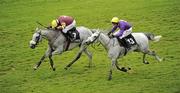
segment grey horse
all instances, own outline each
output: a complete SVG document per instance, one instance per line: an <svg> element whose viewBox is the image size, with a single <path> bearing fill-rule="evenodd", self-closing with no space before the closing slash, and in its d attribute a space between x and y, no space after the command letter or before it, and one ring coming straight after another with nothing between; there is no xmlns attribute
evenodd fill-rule
<svg viewBox="0 0 180 93"><path fill-rule="evenodd" d="M89 59L89 66L91 65L92 61L92 55L83 44L88 37L92 35L92 34L91 30L82 26L81 27L77 27L77 31L79 32L80 38L80 42L72 43L74 42L70 43L69 48L67 48L68 44L67 38L64 35L61 31L57 31L49 29L40 29L36 28L36 30L32 37L32 40L30 42L30 46L33 50L36 47L43 37L44 38L48 40L48 47L45 53L41 58L39 62L34 66L34 70L36 70L44 60L47 57L49 57L50 63L52 69L55 70L54 63L52 59L52 56L57 54L61 54L67 50L70 50L74 48L79 46L80 48L79 52L77 53L76 58L73 59L71 63L73 63L79 59L83 51L88 57Z"/></svg>
<svg viewBox="0 0 180 93"><path fill-rule="evenodd" d="M158 40L162 37L160 35L158 36L153 36L155 35L148 33L150 34L140 33L132 33L132 34L134 37L137 43L138 44L134 46L128 51L126 51L125 48L121 45L119 43L117 39L118 38L109 38L106 34L102 33L102 31L98 29L94 29L95 33L91 34L93 35L87 39L85 43L88 45L89 44L90 44L95 41L99 41L102 45L107 51L108 53L108 57L111 59L112 63L109 74L108 79L109 80L113 79L112 78L112 72L115 66L116 66L117 69L121 71L126 72L129 70L130 70L130 68L120 67L118 66L117 59L123 57L125 53L125 52L129 53L130 51L141 52L144 54L143 57L143 63L148 64L149 64L149 62L145 60L146 54L153 56L159 61L163 61L162 60L159 56L157 56L155 52L150 50L149 47L149 40L156 41L160 41Z"/></svg>

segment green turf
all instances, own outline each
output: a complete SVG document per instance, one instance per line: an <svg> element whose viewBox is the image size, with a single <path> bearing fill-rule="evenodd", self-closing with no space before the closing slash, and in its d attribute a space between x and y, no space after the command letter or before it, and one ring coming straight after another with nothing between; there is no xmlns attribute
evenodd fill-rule
<svg viewBox="0 0 180 93"><path fill-rule="evenodd" d="M180 0L1 0L0 3L0 93L77 93L180 93L180 47L179 41L180 39ZM33 71L32 66L40 59L47 47L47 42L44 40L35 50L29 49L29 42L36 27L39 26L34 22L39 21L44 24L48 24L53 19L60 15L70 15L75 17L78 26L82 25L91 28L111 29L110 21L113 16L117 16L133 24L133 31L136 32L140 31L147 32L152 32L155 34L164 36L163 37L160 42L156 43L151 42L151 49L155 50L161 56L166 59L162 62L157 62L154 58L147 56L150 63L148 66L142 63L142 54L136 53L132 53L119 60L120 65L130 67L133 69L127 73L120 72L116 70L113 73L113 77L112 81L107 81L108 72L110 65L110 61L107 57L107 53L102 46L97 46L95 50L90 48L93 54L93 63L94 67L90 68L85 68L88 64L88 58L83 54L79 61L73 65L71 69L66 71L64 68L73 58L78 50L78 48L71 51L67 52L60 56L54 56L55 65L57 69L54 73L50 68L48 60L45 61L37 71Z"/></svg>

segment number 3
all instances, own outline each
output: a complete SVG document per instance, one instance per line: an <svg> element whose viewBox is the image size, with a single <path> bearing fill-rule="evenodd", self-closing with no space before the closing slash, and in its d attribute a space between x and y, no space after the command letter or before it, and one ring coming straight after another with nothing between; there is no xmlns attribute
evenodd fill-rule
<svg viewBox="0 0 180 93"><path fill-rule="evenodd" d="M127 39L127 40L130 44L134 44L135 43L133 39L131 38Z"/></svg>

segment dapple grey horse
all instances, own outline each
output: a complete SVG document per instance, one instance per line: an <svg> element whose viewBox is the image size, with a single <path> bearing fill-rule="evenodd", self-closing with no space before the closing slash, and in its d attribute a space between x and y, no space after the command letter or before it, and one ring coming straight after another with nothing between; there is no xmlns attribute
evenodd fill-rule
<svg viewBox="0 0 180 93"><path fill-rule="evenodd" d="M127 53L131 51L142 52L144 54L143 57L143 63L148 64L149 62L145 60L146 54L153 56L159 61L163 61L162 60L159 56L157 56L155 52L150 50L149 47L149 40L156 41L160 41L158 40L162 37L160 35L158 36L153 36L155 35L148 33L150 34L140 33L132 33L132 34L134 37L137 43L138 44L134 46L128 51L126 51L124 47L121 45L119 43L117 39L118 38L110 38L105 34L101 32L102 31L98 29L94 29L95 33L93 34L92 35L92 36L87 39L85 43L89 44L93 42L97 39L107 51L108 53L108 57L111 59L112 63L109 74L108 80L111 80L112 78L112 72L115 66L116 66L117 69L121 71L127 72L127 71L131 69L129 68L121 67L121 68L118 66L117 59L124 56L125 52L127 52Z"/></svg>
<svg viewBox="0 0 180 93"><path fill-rule="evenodd" d="M40 60L34 67L34 70L36 70L40 65L46 57L49 57L50 63L52 69L55 70L54 63L52 59L52 56L57 54L61 54L61 53L65 52L66 48L67 48L68 44L67 38L65 37L61 31L59 31L48 29L39 29L37 28L35 33L33 34L32 39L30 42L30 46L33 50L36 46L41 41L42 37L48 40L48 48L45 53ZM82 54L83 51L88 57L89 59L89 66L91 65L92 61L92 55L83 44L88 37L92 35L92 34L91 30L82 26L81 27L77 27L77 31L79 32L80 38L80 42L74 43L70 43L69 48L66 50L70 50L76 47L80 46L80 49L76 56L76 58L70 63L73 63L79 59L81 54Z"/></svg>

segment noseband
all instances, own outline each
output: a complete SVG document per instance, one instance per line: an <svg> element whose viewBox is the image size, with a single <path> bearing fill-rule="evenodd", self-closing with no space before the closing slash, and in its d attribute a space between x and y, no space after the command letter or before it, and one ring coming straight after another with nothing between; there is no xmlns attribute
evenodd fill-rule
<svg viewBox="0 0 180 93"><path fill-rule="evenodd" d="M40 39L41 33L42 32L36 32L40 35L37 37L36 38L36 46L38 44Z"/></svg>

